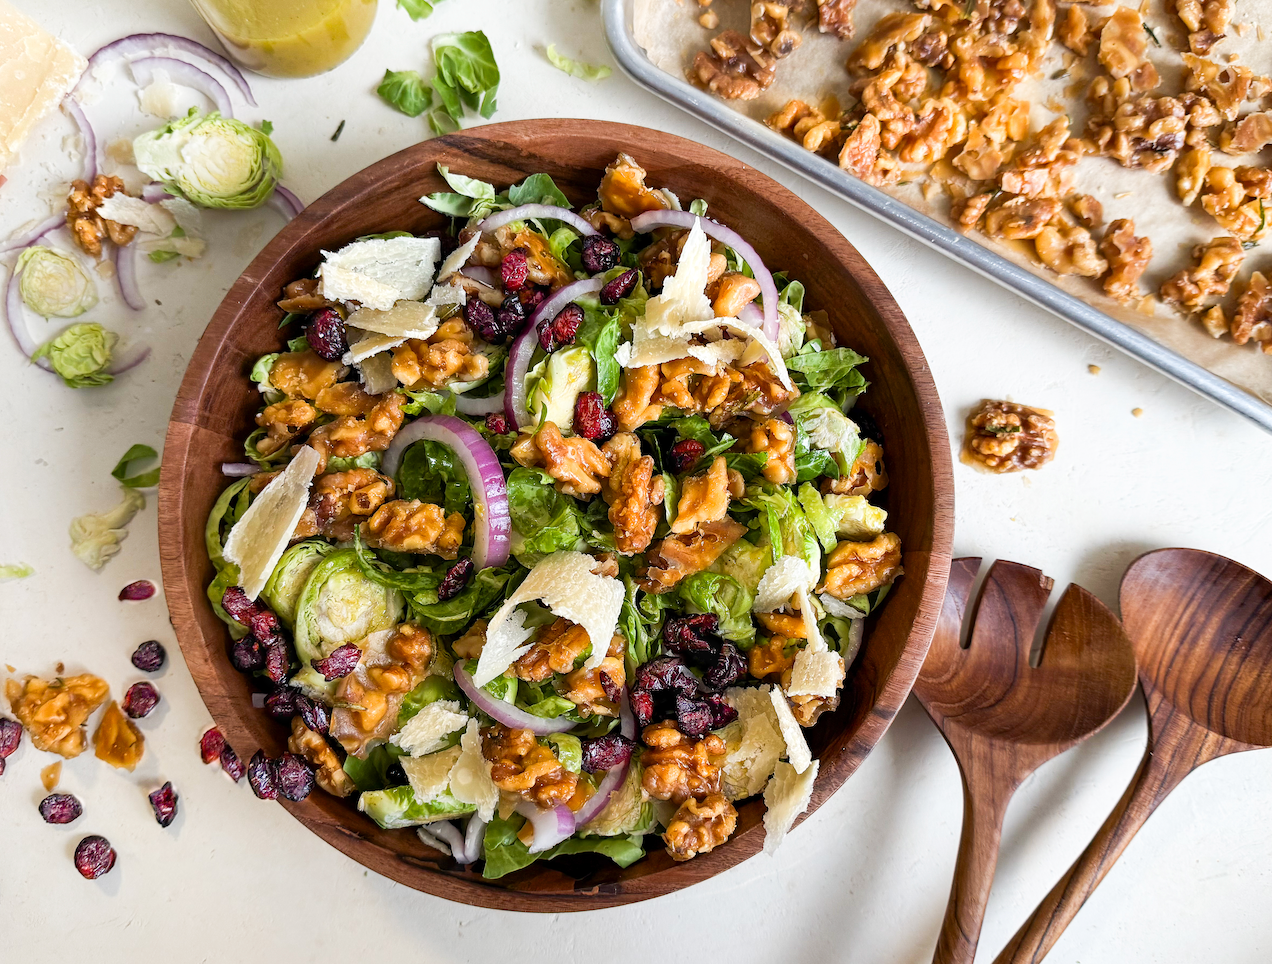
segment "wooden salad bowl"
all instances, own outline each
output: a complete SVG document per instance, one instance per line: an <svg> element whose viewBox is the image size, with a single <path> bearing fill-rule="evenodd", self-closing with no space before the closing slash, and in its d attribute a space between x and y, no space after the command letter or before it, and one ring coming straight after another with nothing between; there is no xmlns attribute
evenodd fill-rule
<svg viewBox="0 0 1272 964"><path fill-rule="evenodd" d="M447 190L436 165L504 187L536 172L547 172L577 204L593 200L603 170L621 150L631 153L649 173L648 184L672 189L685 201L705 197L712 215L744 234L772 270L787 269L807 286L806 307L827 310L840 341L870 357L865 372L872 385L860 405L882 428L890 486L884 493L890 528L902 538L904 574L870 624L860 656L849 670L840 708L808 732L810 746L821 762L809 814L850 776L881 737L912 688L940 615L950 566L953 523L953 471L942 409L925 357L898 305L860 254L823 217L781 185L730 156L672 135L617 123L551 119L488 125L417 144L362 170L313 203L267 245L228 292L193 353L173 409L165 445L159 512L162 573L171 619L191 673L215 722L244 760L259 747L272 757L284 751L287 729L252 706L252 685L226 658L227 633L205 596L214 572L204 549L204 525L211 506L227 483L218 464L239 460L260 399L246 375L257 356L281 348L277 300L284 285L313 271L323 249L335 249L362 235L397 229L419 232L444 226L445 219L416 200L426 193ZM678 864L651 838L648 857L623 871L596 854L562 858L490 882L425 845L411 830L383 831L346 801L317 790L303 802L282 804L316 834L365 866L420 891L462 902L497 909L556 912L603 908L663 895L720 873L761 850L763 803L741 805L737 833L724 847Z"/></svg>

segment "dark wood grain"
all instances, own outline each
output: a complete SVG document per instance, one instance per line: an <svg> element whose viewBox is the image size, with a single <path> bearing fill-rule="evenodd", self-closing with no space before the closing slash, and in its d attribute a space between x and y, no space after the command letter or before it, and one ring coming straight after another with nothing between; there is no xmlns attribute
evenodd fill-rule
<svg viewBox="0 0 1272 964"><path fill-rule="evenodd" d="M1128 568L1119 591L1122 615L1139 663L1139 678L1147 699L1150 730L1147 751L1129 787L1092 841L997 957L996 964L1036 962L1043 958L1155 809L1188 774L1206 762L1231 753L1272 745L1272 582L1242 565L1211 553L1187 549L1163 549L1143 555Z"/></svg>
<svg viewBox="0 0 1272 964"><path fill-rule="evenodd" d="M280 347L276 301L283 284L309 273L328 250L366 234L397 228L417 232L442 226L445 220L416 201L426 193L447 189L436 171L437 164L502 186L545 170L576 203L593 199L604 166L626 150L649 170L649 184L669 187L685 199L706 198L714 216L743 232L773 270L787 269L807 285L807 307L827 309L839 339L871 357L866 371L872 385L862 404L884 433L891 487L886 491L890 526L903 540L905 574L872 624L861 656L849 675L840 708L809 733L811 746L822 762L809 813L839 787L878 741L913 685L940 611L949 564L953 513L951 461L942 411L925 359L904 317L883 284L849 242L794 194L739 161L681 138L620 124L566 120L538 120L487 126L418 144L361 172L320 198L272 240L229 291L197 346L175 403L166 441L160 499L160 547L166 595L174 627L196 683L213 717L242 757L260 747L272 754L282 751L286 732L250 706L251 686L225 658L226 634L204 597L212 572L203 547L203 522L224 482L217 463L239 460L258 400L246 376L253 358ZM410 831L381 831L348 803L318 792L288 809L319 836L366 866L409 886L455 900L495 908L551 912L593 909L663 895L716 874L757 852L762 844L761 803L741 806L738 832L727 845L687 863L675 864L660 850L625 871L593 857L557 860L490 883L427 847Z"/></svg>
<svg viewBox="0 0 1272 964"><path fill-rule="evenodd" d="M960 632L981 559L954 560L942 616L914 691L941 731L959 763L964 793L963 825L950 897L933 960L937 964L972 964L996 866L1004 817L1011 797L1026 777L1042 764L1098 731L1125 706L1135 689L1136 669L1130 643L1116 617L1086 590L1071 584L1061 598L1048 627L1038 666L1030 666L1031 648L1054 581L1035 568L998 560L987 574L974 614L967 649L960 647Z"/></svg>

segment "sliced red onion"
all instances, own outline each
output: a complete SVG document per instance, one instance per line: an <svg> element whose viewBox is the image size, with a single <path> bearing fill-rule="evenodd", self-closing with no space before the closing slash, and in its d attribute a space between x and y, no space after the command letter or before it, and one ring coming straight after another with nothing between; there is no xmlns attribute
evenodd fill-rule
<svg viewBox="0 0 1272 964"><path fill-rule="evenodd" d="M482 819L475 812L469 819L464 836L464 848L465 852L464 859L458 861L464 864L470 864L481 858L484 854L484 833L488 822Z"/></svg>
<svg viewBox="0 0 1272 964"><path fill-rule="evenodd" d="M460 863L469 863L470 861L463 859L465 844L464 837L456 826L451 821L437 821L425 825L427 830L449 846L453 857Z"/></svg>
<svg viewBox="0 0 1272 964"><path fill-rule="evenodd" d="M629 771L632 754L630 750L625 759L620 763L610 768L600 782L594 795L587 800L577 813L575 819L578 827L584 827L598 816L608 804L613 794L623 785Z"/></svg>
<svg viewBox="0 0 1272 964"><path fill-rule="evenodd" d="M546 204L526 204L489 215L478 226L483 233L489 233L511 222L532 219L554 219L569 225L582 235L589 236L598 234L597 230L580 216L565 208Z"/></svg>
<svg viewBox="0 0 1272 964"><path fill-rule="evenodd" d="M457 685L479 709L497 721L511 728L532 730L538 737L567 731L577 724L566 717L547 718L536 716L492 695L476 685L471 676L465 669L462 663L457 662L454 667L454 675Z"/></svg>
<svg viewBox="0 0 1272 964"><path fill-rule="evenodd" d="M62 107L75 123L84 142L84 156L82 172L82 178L87 184L91 185L98 171L96 135L81 107L75 100L73 96L66 96L62 102Z"/></svg>
<svg viewBox="0 0 1272 964"><path fill-rule="evenodd" d="M303 211L305 206L295 194L281 184L277 184L274 191L265 203L283 216L285 220L289 221Z"/></svg>
<svg viewBox="0 0 1272 964"><path fill-rule="evenodd" d="M249 463L241 462L237 463L229 462L223 462L221 465L221 470L224 476L237 478L256 474L260 471L260 467L253 463Z"/></svg>
<svg viewBox="0 0 1272 964"><path fill-rule="evenodd" d="M39 346L27 326L26 310L21 297L19 279L21 274L21 270L13 270L10 275L7 285L5 304L8 325L21 353L30 360ZM53 372L52 364L45 358L39 358L33 362L46 371Z"/></svg>
<svg viewBox="0 0 1272 964"><path fill-rule="evenodd" d="M573 812L563 805L559 805L549 810L541 810L528 800L521 800L514 810L526 817L534 828L534 835L528 849L530 853L539 853L545 851L567 839L575 832L577 825Z"/></svg>
<svg viewBox="0 0 1272 964"><path fill-rule="evenodd" d="M174 50L212 66L237 88L252 107L257 105L247 80L237 67L226 58L205 46L187 38L165 33L146 33L126 36L100 48L89 58L87 66L75 89L79 89L90 77L96 68L115 61L147 56L161 56L169 51Z"/></svg>
<svg viewBox="0 0 1272 964"><path fill-rule="evenodd" d="M478 569L503 566L509 557L512 526L503 471L495 452L478 432L458 417L442 415L429 415L416 419L399 431L382 458L382 472L394 477L406 449L413 443L422 439L437 441L450 447L460 459L468 477L474 500L474 545L472 560Z"/></svg>
<svg viewBox="0 0 1272 964"><path fill-rule="evenodd" d="M116 267L115 274L117 285L123 301L131 309L137 311L143 310L146 305L138 285L136 275L136 244L130 244L122 247L115 245L111 255Z"/></svg>
<svg viewBox="0 0 1272 964"><path fill-rule="evenodd" d="M464 276L492 288L500 287L500 282L496 277L493 270L487 266L477 265L468 265L463 267L460 271Z"/></svg>
<svg viewBox="0 0 1272 964"><path fill-rule="evenodd" d="M466 394L455 394L456 410L461 414L472 417L481 416L504 411L506 390L493 395L482 398L471 398Z"/></svg>
<svg viewBox="0 0 1272 964"><path fill-rule="evenodd" d="M112 375L121 374L137 366L147 359L151 352L150 346L139 342L130 345L123 350L114 354L109 365L105 370Z"/></svg>
<svg viewBox="0 0 1272 964"><path fill-rule="evenodd" d="M763 303L763 331L771 339L776 341L779 332L778 295L773 278L753 247L733 229L704 217L700 217L689 212L661 210L643 213L630 221L633 229L639 233L648 233L656 229L665 227L691 229L696 221L708 236L730 247L748 264L761 288Z"/></svg>
<svg viewBox="0 0 1272 964"><path fill-rule="evenodd" d="M209 99L223 116L233 118L233 107L225 87L208 73L189 63L170 57L153 56L139 58L129 62L129 68L136 83L140 86L150 85L157 70L165 70L173 83L196 90Z"/></svg>
<svg viewBox="0 0 1272 964"><path fill-rule="evenodd" d="M53 230L65 224L65 215L53 215L22 234L14 237L0 244L0 255L29 246Z"/></svg>
<svg viewBox="0 0 1272 964"><path fill-rule="evenodd" d="M433 833L429 829L430 824L416 827L416 833L420 840L428 846L448 856L453 856L452 849L449 844Z"/></svg>
<svg viewBox="0 0 1272 964"><path fill-rule="evenodd" d="M762 327L764 320L763 314L754 302L750 302L739 311L738 318L739 321L754 328Z"/></svg>
<svg viewBox="0 0 1272 964"><path fill-rule="evenodd" d="M175 196L168 192L160 182L152 182L143 187L141 198L149 203L156 203L160 201L170 199Z"/></svg>

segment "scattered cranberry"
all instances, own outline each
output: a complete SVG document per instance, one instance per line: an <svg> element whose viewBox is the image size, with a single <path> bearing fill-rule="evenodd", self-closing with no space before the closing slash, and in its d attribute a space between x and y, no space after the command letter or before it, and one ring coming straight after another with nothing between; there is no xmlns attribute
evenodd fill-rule
<svg viewBox="0 0 1272 964"><path fill-rule="evenodd" d="M521 301L514 293L506 297L496 312L496 325L505 333L505 337L520 332L528 315Z"/></svg>
<svg viewBox="0 0 1272 964"><path fill-rule="evenodd" d="M634 688L657 693L668 691L690 695L696 695L701 687L698 679L681 659L671 656L660 656L636 669Z"/></svg>
<svg viewBox="0 0 1272 964"><path fill-rule="evenodd" d="M677 726L686 736L696 739L706 735L711 730L713 715L710 705L703 699L677 693L675 699L675 715Z"/></svg>
<svg viewBox="0 0 1272 964"><path fill-rule="evenodd" d="M272 611L257 604L255 610L250 618L249 623L251 634L263 642L279 632L280 624L276 616Z"/></svg>
<svg viewBox="0 0 1272 964"><path fill-rule="evenodd" d="M19 746L23 730L21 724L11 719L0 717L0 761L13 754Z"/></svg>
<svg viewBox="0 0 1272 964"><path fill-rule="evenodd" d="M130 718L135 719L146 717L153 711L160 701L160 696L154 686L150 682L142 681L134 684L127 690L121 707Z"/></svg>
<svg viewBox="0 0 1272 964"><path fill-rule="evenodd" d="M465 588L475 572L475 566L471 558L464 558L457 561L448 571L437 590L439 601L446 601L455 597Z"/></svg>
<svg viewBox="0 0 1272 964"><path fill-rule="evenodd" d="M590 773L607 770L622 763L629 758L636 746L635 742L619 734L609 734L596 738L582 740L582 769Z"/></svg>
<svg viewBox="0 0 1272 964"><path fill-rule="evenodd" d="M156 589L154 583L148 580L138 580L127 585L119 592L118 599L122 601L139 601L149 599L155 595Z"/></svg>
<svg viewBox="0 0 1272 964"><path fill-rule="evenodd" d="M616 704L620 702L622 695L622 688L620 684L616 682L605 672L598 673L598 681L607 699Z"/></svg>
<svg viewBox="0 0 1272 964"><path fill-rule="evenodd" d="M286 679L290 661L285 643L280 636L274 636L265 642L265 674L273 683L281 683Z"/></svg>
<svg viewBox="0 0 1272 964"><path fill-rule="evenodd" d="M226 746L225 738L216 727L211 727L202 734L200 741L200 754L204 764L209 764L218 760Z"/></svg>
<svg viewBox="0 0 1272 964"><path fill-rule="evenodd" d="M629 694L630 707L638 727L643 728L651 723L655 712L654 694L650 691L633 689Z"/></svg>
<svg viewBox="0 0 1272 964"><path fill-rule="evenodd" d="M237 586L231 586L224 591L222 598L222 606L231 617L244 626L249 626L251 618L258 610L257 606L252 600L248 599L243 589Z"/></svg>
<svg viewBox="0 0 1272 964"><path fill-rule="evenodd" d="M268 800L276 800L278 795L278 789L276 784L274 764L266 757L262 750L258 750L250 759L247 769L249 784L253 792L259 799Z"/></svg>
<svg viewBox="0 0 1272 964"><path fill-rule="evenodd" d="M241 761L231 747L226 742L219 753L219 760L223 770L237 783L243 777L245 769Z"/></svg>
<svg viewBox="0 0 1272 964"><path fill-rule="evenodd" d="M485 426L488 431L494 434L501 435L509 433L509 426L507 418L503 413L491 413L485 416Z"/></svg>
<svg viewBox="0 0 1272 964"><path fill-rule="evenodd" d="M524 287L528 279L529 269L529 252L524 248L513 248L503 259L500 265L500 275L503 289L507 292L515 292Z"/></svg>
<svg viewBox="0 0 1272 964"><path fill-rule="evenodd" d="M466 325L483 340L492 344L501 344L508 340L511 330L497 319L494 309L476 297L470 297L464 308L464 317Z"/></svg>
<svg viewBox="0 0 1272 964"><path fill-rule="evenodd" d="M573 428L576 434L596 443L602 443L610 439L618 429L616 415L605 407L602 394L595 392L583 392L576 398Z"/></svg>
<svg viewBox="0 0 1272 964"><path fill-rule="evenodd" d="M248 635L231 643L229 656L231 664L239 671L245 673L254 672L263 668L265 664L265 650L254 636Z"/></svg>
<svg viewBox="0 0 1272 964"><path fill-rule="evenodd" d="M362 656L362 650L354 643L350 642L339 646L324 658L311 660L312 666L329 682L346 676L356 668Z"/></svg>
<svg viewBox="0 0 1272 964"><path fill-rule="evenodd" d="M304 800L312 790L315 782L315 770L304 758L286 751L276 765L275 774L278 793L286 799L296 802Z"/></svg>
<svg viewBox="0 0 1272 964"><path fill-rule="evenodd" d="M300 710L297 701L299 695L295 689L284 686L274 690L265 697L264 704L265 711L272 719L282 722L286 722Z"/></svg>
<svg viewBox="0 0 1272 964"><path fill-rule="evenodd" d="M77 846L74 855L74 861L76 868L83 877L90 880L97 879L110 871L115 864L117 855L107 839L99 835L90 835L83 838Z"/></svg>
<svg viewBox="0 0 1272 964"><path fill-rule="evenodd" d="M154 672L160 669L165 661L166 655L164 647L156 640L148 640L139 645L131 657L131 662L137 669L147 672Z"/></svg>
<svg viewBox="0 0 1272 964"><path fill-rule="evenodd" d="M637 285L639 278L639 272L634 269L629 269L618 276L603 286L600 291L600 302L605 305L616 305L621 299L630 295Z"/></svg>
<svg viewBox="0 0 1272 964"><path fill-rule="evenodd" d="M722 692L747 674L748 666L747 659L733 642L723 641L716 662L708 668L704 676L704 683L710 688L718 692Z"/></svg>
<svg viewBox="0 0 1272 964"><path fill-rule="evenodd" d="M706 694L703 698L708 705L712 713L711 730L717 730L736 720L738 716L738 711L728 704L720 694Z"/></svg>
<svg viewBox="0 0 1272 964"><path fill-rule="evenodd" d="M695 465L705 452L705 445L694 439L686 438L678 441L672 445L669 454L669 460L674 473L679 474L687 471Z"/></svg>
<svg viewBox="0 0 1272 964"><path fill-rule="evenodd" d="M663 634L665 649L676 655L684 655L688 653L714 652L718 644L717 636L719 627L719 620L716 614L710 613L668 618L664 625Z"/></svg>
<svg viewBox="0 0 1272 964"><path fill-rule="evenodd" d="M54 793L45 797L39 804L39 812L46 823L53 824L69 824L81 816L83 811L81 803L74 795L66 793Z"/></svg>
<svg viewBox="0 0 1272 964"><path fill-rule="evenodd" d="M620 248L615 242L600 235L585 236L582 240L582 251L581 258L584 269L591 274L595 274L607 271L618 265L620 256Z"/></svg>
<svg viewBox="0 0 1272 964"><path fill-rule="evenodd" d="M306 330L306 340L317 355L327 361L339 360L348 349L348 345L344 320L334 308L326 307L313 312Z"/></svg>
<svg viewBox="0 0 1272 964"><path fill-rule="evenodd" d="M562 347L573 343L579 327L584 319L584 311L577 303L571 302L566 305L549 321L545 320L539 323L539 341L542 348L549 353Z"/></svg>
<svg viewBox="0 0 1272 964"><path fill-rule="evenodd" d="M177 814L179 795L174 791L171 782L166 782L161 787L148 795L156 819L161 827L168 827L174 820Z"/></svg>
<svg viewBox="0 0 1272 964"><path fill-rule="evenodd" d="M299 693L296 698L297 710L306 726L314 732L325 735L329 732L330 722L330 716L327 706L321 702L310 698Z"/></svg>
<svg viewBox="0 0 1272 964"><path fill-rule="evenodd" d="M516 293L524 311L528 316L547 298L548 290L542 287L532 285L528 285Z"/></svg>

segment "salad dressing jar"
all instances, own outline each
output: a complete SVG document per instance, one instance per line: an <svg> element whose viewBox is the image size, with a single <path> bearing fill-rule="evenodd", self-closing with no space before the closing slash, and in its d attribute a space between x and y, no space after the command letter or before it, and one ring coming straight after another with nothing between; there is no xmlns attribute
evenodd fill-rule
<svg viewBox="0 0 1272 964"><path fill-rule="evenodd" d="M375 18L377 0L191 0L194 7L217 35L232 58L242 66L265 75L281 77L307 77L330 70L351 56L364 41Z"/></svg>

